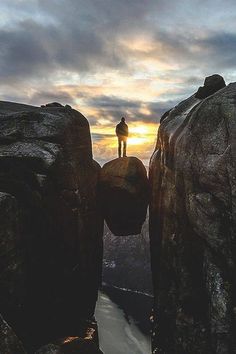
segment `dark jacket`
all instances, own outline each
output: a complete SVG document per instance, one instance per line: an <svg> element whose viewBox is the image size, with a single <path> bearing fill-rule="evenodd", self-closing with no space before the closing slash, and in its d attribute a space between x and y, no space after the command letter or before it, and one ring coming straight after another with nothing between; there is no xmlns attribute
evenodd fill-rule
<svg viewBox="0 0 236 354"><path fill-rule="evenodd" d="M116 129L116 135L119 137L128 137L128 125L124 122L119 122L121 123L117 124Z"/></svg>

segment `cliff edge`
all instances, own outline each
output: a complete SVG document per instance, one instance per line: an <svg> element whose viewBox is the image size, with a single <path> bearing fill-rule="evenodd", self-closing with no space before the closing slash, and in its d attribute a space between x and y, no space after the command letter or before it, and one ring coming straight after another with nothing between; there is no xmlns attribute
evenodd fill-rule
<svg viewBox="0 0 236 354"><path fill-rule="evenodd" d="M211 89L208 97L197 94L182 102L164 115L159 129L156 149L151 159L150 168L151 193L150 212L150 234L152 267L155 295L153 349L158 353L232 353L236 351L235 333L236 327L236 284L235 280L236 264L236 140L236 83L233 83L213 93Z"/></svg>
<svg viewBox="0 0 236 354"><path fill-rule="evenodd" d="M99 211L97 191L100 167L92 158L91 138L88 121L82 114L73 109L56 104L40 107L36 107L7 102L0 102L0 253L1 257L0 272L0 312L21 339L27 350L31 351L54 339L70 336L82 336L93 317L97 297L98 287L101 281L103 220Z"/></svg>

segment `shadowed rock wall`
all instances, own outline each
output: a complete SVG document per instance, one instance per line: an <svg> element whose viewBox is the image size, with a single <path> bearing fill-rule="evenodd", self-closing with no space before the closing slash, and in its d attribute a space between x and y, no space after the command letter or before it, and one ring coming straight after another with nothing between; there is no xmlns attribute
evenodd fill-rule
<svg viewBox="0 0 236 354"><path fill-rule="evenodd" d="M214 353L236 353L235 335L236 327L236 289L235 285L236 243L236 91L236 83L233 83L205 99L201 100L194 95L164 115L158 133L157 146L150 163L151 198L150 207L150 232L152 267L155 294L153 347L155 353L181 354Z"/></svg>
<svg viewBox="0 0 236 354"><path fill-rule="evenodd" d="M93 316L97 295L98 286L101 281L103 220L99 212L97 196L97 186L100 170L99 165L93 161L89 126L85 117L69 107L45 107L41 108L5 102L0 102L0 232L1 239L0 244L0 311L23 341L27 348L34 348L55 338L77 335L84 330L85 320Z"/></svg>
<svg viewBox="0 0 236 354"><path fill-rule="evenodd" d="M20 354L26 354L22 344L15 334L13 330L11 328L2 317L0 314L0 353L7 354L11 354L15 353Z"/></svg>

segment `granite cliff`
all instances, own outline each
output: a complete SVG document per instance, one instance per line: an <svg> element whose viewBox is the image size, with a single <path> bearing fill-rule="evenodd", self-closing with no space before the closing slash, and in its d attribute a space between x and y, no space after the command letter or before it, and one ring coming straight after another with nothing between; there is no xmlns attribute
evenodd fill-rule
<svg viewBox="0 0 236 354"><path fill-rule="evenodd" d="M100 167L92 158L92 151L89 124L84 116L71 108L53 104L45 107L36 107L0 101L0 252L1 256L0 273L0 312L21 339L27 351L31 352L50 341L69 336L77 336L88 339L87 332L93 333L89 338L96 344L96 354L98 350L95 326L93 318L99 284L101 280L103 220L98 208L97 189ZM91 348L87 353L95 353Z"/></svg>
<svg viewBox="0 0 236 354"><path fill-rule="evenodd" d="M208 87L199 91L164 115L159 129L156 149L151 159L150 168L151 193L150 212L150 233L152 268L155 295L154 318L153 349L155 353L182 354L212 353L223 354L236 352L235 332L236 328L236 284L235 280L236 264L236 168L236 82L225 87L221 77L217 75L206 80ZM212 86L207 94L209 87L211 81Z"/></svg>

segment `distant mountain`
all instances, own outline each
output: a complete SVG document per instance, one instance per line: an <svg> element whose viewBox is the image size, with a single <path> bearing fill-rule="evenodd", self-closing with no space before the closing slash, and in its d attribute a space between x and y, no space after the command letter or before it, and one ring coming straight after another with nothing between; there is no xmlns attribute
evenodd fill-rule
<svg viewBox="0 0 236 354"><path fill-rule="evenodd" d="M104 249L103 272L103 281L108 285L152 294L152 287L150 263L149 238L148 233L148 217L143 226L141 234L123 237L121 236L114 236L106 225L104 231Z"/></svg>

